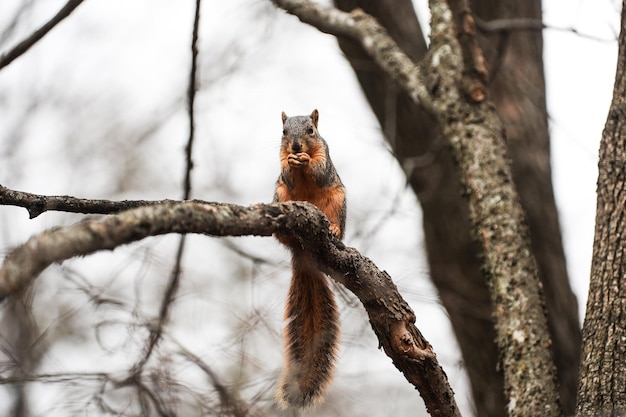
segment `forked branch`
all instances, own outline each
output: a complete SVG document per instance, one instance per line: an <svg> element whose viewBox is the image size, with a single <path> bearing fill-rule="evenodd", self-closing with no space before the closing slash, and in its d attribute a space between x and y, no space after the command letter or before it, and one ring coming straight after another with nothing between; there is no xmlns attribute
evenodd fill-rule
<svg viewBox="0 0 626 417"><path fill-rule="evenodd" d="M26 52L56 26L73 12L84 0L69 0L59 11L56 15L26 38L6 53L0 56L0 69L1 69L8 65Z"/></svg>

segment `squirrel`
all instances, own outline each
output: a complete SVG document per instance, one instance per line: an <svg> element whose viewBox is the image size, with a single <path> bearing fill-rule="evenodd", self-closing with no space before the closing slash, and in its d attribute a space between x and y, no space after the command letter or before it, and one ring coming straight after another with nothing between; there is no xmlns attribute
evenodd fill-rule
<svg viewBox="0 0 626 417"><path fill-rule="evenodd" d="M286 303L284 318L287 323L283 333L285 344L285 365L275 399L281 408L297 407L303 409L314 405L320 401L333 376L339 335L339 319L336 303L326 275L320 270L312 256L304 251L295 238L282 234L276 234L277 239L291 250L292 277ZM310 116L299 116L289 117L282 111L283 131L280 152L281 172L276 184L274 202L305 201L312 203L329 219L331 232L339 239L343 239L346 219L346 195L345 188L330 158L328 145L318 132L319 111L314 109Z"/></svg>

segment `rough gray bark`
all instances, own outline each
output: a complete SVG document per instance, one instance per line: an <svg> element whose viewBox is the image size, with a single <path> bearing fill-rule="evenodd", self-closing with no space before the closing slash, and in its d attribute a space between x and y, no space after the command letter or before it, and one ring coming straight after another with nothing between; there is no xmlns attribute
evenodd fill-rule
<svg viewBox="0 0 626 417"><path fill-rule="evenodd" d="M617 68L612 101L600 144L599 171L597 190L597 209L589 295L583 329L583 350L576 416L622 416L626 411L626 320L626 244L624 240L626 234L626 57L626 3L623 4Z"/></svg>
<svg viewBox="0 0 626 417"><path fill-rule="evenodd" d="M469 207L472 234L481 247L480 253L487 278L495 311L497 342L500 351L508 413L512 416L562 415L558 394L543 301L537 266L530 245L530 238L519 199L513 183L507 155L503 129L491 103L482 100L484 63L472 39L474 26L471 15L460 1L452 11L457 20L456 27L462 42L458 47L471 50L462 55L458 52L444 62L439 55L447 48L455 49L456 32L451 28L449 16L443 3L431 2L432 21L431 50L426 58L438 74L440 85L434 94L444 134L452 149Z"/></svg>
<svg viewBox="0 0 626 417"><path fill-rule="evenodd" d="M551 180L550 150L543 65L543 39L541 30L508 30L505 23L501 31L485 31L479 39L486 56L490 74L489 92L507 132L507 147L511 157L513 178L517 187L530 231L533 252L536 257L543 286L548 314L548 322L553 343L552 348L559 380L561 404L566 415L573 415L575 407L581 340L577 301L570 286L566 266L556 205ZM541 0L518 1L514 0L481 0L472 2L473 11L483 22L499 21L504 23L509 19L524 19L536 22L541 26L542 16Z"/></svg>
<svg viewBox="0 0 626 417"><path fill-rule="evenodd" d="M488 278L495 309L497 340L501 352L509 414L515 416L540 415L561 415L550 348L550 342L537 268L530 246L529 236L508 164L502 128L490 102L486 100L486 72L485 63L477 44L472 17L465 2L451 2L452 11L444 1L431 1L431 47L420 69L401 57L402 53L375 21L360 11L344 14L306 2L291 0L273 0L276 4L323 31L356 39L368 53L413 99L436 117L442 128L443 135L453 152L468 205L472 228L472 236L479 245L483 269Z"/></svg>
<svg viewBox="0 0 626 417"><path fill-rule="evenodd" d="M121 245L148 237L169 233L198 233L215 236L236 236L249 235L270 236L274 233L293 233L304 249L313 254L326 272L349 289L360 299L368 314L371 325L378 338L380 345L396 366L419 391L430 414L434 416L460 416L453 392L431 346L415 326L415 314L398 292L397 288L387 273L380 271L372 261L358 253L355 249L346 247L331 233L327 218L311 204L301 202L257 205L246 207L229 204L194 202L171 202L129 210L97 220L86 220L69 227L49 230L33 237L7 255L0 270L0 301L24 288L44 269L52 263L106 249L111 250Z"/></svg>

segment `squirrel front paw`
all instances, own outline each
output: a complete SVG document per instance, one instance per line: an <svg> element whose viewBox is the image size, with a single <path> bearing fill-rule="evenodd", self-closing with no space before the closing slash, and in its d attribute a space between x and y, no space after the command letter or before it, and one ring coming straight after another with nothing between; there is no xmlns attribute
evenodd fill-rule
<svg viewBox="0 0 626 417"><path fill-rule="evenodd" d="M330 229L333 234L338 238L340 238L341 234L341 230L339 225L332 223L330 225Z"/></svg>
<svg viewBox="0 0 626 417"><path fill-rule="evenodd" d="M303 167L308 165L310 160L310 156L306 153L302 152L301 153L293 154L289 154L288 158L287 159L289 166L293 168L298 168Z"/></svg>

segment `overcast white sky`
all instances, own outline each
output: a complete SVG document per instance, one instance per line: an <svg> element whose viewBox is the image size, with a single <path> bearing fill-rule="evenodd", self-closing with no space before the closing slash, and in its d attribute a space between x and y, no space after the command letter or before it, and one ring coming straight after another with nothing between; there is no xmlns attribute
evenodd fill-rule
<svg viewBox="0 0 626 417"><path fill-rule="evenodd" d="M280 134L280 112L307 114L315 107L320 110L320 131L330 144L332 157L349 192L348 244L356 246L391 274L418 314L418 326L437 350L464 408L468 408L462 372L457 365L459 358L444 312L434 301L434 292L429 283L421 247L420 211L412 193L404 188L403 176L382 140L378 126L362 96L349 66L344 62L333 38L306 26L281 12L273 12L268 0L235 0L227 2L203 2L199 60L202 83L198 98L198 118L193 197L246 204L270 200L278 168L278 141ZM0 155L3 161L20 160L0 170L0 184L30 192L109 198L179 198L186 128L183 100L186 89L190 34L194 2L158 0L87 0L74 14L31 51L0 72ZM582 319L588 283L594 225L597 149L611 97L615 69L620 3L614 0L544 0L544 22L555 29L544 30L544 50L552 146L554 183L572 284L579 299ZM143 153L155 167L123 187L116 187L108 170L115 169L115 154L82 138L101 134L102 129L114 123L109 118L130 115L136 120L148 120L166 113L176 104L180 107L151 138L151 146ZM1 220L15 226L2 233L3 248L19 243L35 231L57 224L53 214L31 221L21 211L2 208ZM36 11L21 23L15 37L0 45L2 52L53 14L65 1L37 1ZM36 95L54 94L58 103L28 111ZM0 30L7 24L4 20L21 0L1 0L0 5ZM67 101L81 104L73 116L54 109ZM68 142L76 154L82 153L78 163L66 163ZM257 239L243 243L252 253L264 253ZM359 367L358 357L343 355L344 368ZM17 148L13 142L16 124L24 124ZM418 10L425 11L426 1L414 1ZM277 258L288 257L272 243ZM389 217L380 230L374 227L384 217ZM79 136L70 136L69 128L80 130ZM577 35L563 28L574 28L584 35ZM272 300L278 312L282 300ZM362 234L372 233L373 238L365 240ZM215 188L216 177L224 187Z"/></svg>

